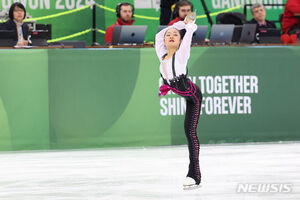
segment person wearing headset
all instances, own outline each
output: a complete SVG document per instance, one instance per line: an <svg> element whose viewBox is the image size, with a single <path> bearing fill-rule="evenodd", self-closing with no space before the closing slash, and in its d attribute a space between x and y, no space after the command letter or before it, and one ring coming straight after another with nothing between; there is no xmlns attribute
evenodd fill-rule
<svg viewBox="0 0 300 200"><path fill-rule="evenodd" d="M187 15L189 15L192 11L193 13L193 5L190 1L186 0L180 0L180 1L176 3L174 10L172 14L172 21L170 21L168 25L170 26L179 21L183 21Z"/></svg>
<svg viewBox="0 0 300 200"><path fill-rule="evenodd" d="M27 46L28 44L28 36L29 28L27 24L23 23L23 21L25 18L26 14L26 10L22 3L17 2L13 4L12 4L9 10L9 21L8 19L5 23L1 24L1 29L4 30L10 30L12 31L12 35L11 38L16 41L16 45L19 46Z"/></svg>
<svg viewBox="0 0 300 200"><path fill-rule="evenodd" d="M113 34L114 26L119 25L132 25L135 20L133 19L134 17L134 6L130 3L126 2L122 2L117 5L116 10L117 22L110 26L106 29L105 38L105 42L106 44L110 44L112 42L112 38Z"/></svg>

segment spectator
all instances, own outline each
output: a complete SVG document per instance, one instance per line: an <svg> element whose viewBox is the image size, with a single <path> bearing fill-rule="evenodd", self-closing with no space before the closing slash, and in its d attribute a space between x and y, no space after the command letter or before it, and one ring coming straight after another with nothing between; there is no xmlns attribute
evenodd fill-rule
<svg viewBox="0 0 300 200"><path fill-rule="evenodd" d="M9 20L2 24L1 29L5 30L9 30L13 31L12 34L12 39L13 39L18 42L17 43L16 45L19 46L27 46L28 44L28 36L29 28L27 24L23 23L24 18L25 20L26 12L25 8L22 3L17 2L13 4L12 4L9 10Z"/></svg>
<svg viewBox="0 0 300 200"><path fill-rule="evenodd" d="M176 3L173 13L173 20L167 25L172 25L177 22L179 21L183 21L187 15L193 12L193 6L191 2L187 0L180 0L180 1Z"/></svg>
<svg viewBox="0 0 300 200"><path fill-rule="evenodd" d="M299 36L300 32L299 23L299 18L294 15L296 14L300 14L300 1L298 0L287 0L285 7L285 8L282 21L282 27L283 35L281 36L281 40L286 44L292 43L295 44L297 43L297 33Z"/></svg>
<svg viewBox="0 0 300 200"><path fill-rule="evenodd" d="M258 34L260 29L269 28L276 28L276 26L273 22L266 20L266 12L264 6L262 4L256 3L258 4L254 4L251 8L251 12L253 17L254 18L247 23L256 24L257 24L257 32Z"/></svg>
<svg viewBox="0 0 300 200"><path fill-rule="evenodd" d="M251 12L253 17L248 23L253 24L257 24L256 35L255 42L259 43L259 34L266 31L266 29L271 28L276 28L276 26L273 22L266 20L266 13L265 9L263 5L259 3L255 3L251 8Z"/></svg>
<svg viewBox="0 0 300 200"><path fill-rule="evenodd" d="M117 5L116 10L117 22L110 26L106 29L105 38L105 42L108 44L112 42L112 38L113 34L114 26L119 25L132 25L134 21L133 19L134 15L134 8L132 4L126 2L122 2Z"/></svg>

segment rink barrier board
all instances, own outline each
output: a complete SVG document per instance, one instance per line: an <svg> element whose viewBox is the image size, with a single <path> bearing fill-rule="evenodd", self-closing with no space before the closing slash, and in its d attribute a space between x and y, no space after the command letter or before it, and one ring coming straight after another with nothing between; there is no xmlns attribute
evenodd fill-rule
<svg viewBox="0 0 300 200"><path fill-rule="evenodd" d="M187 144L183 128L185 103L182 98L174 94L170 93L163 97L158 98L158 88L161 82L159 71L159 64L154 49L145 49L75 50L71 49L29 50L0 50L0 150L62 149L81 148L116 147L150 146ZM201 143L255 142L296 140L300 140L300 112L299 67L300 49L296 47L202 47L192 49L188 66L190 78L199 86L203 93L203 106L197 131Z"/></svg>

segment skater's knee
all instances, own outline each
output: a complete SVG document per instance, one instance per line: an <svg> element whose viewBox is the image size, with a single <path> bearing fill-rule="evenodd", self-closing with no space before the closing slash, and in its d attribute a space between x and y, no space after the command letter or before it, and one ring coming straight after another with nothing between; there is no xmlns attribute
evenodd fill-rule
<svg viewBox="0 0 300 200"><path fill-rule="evenodd" d="M184 124L184 129L186 134L188 134L190 131L191 127L190 122L188 122Z"/></svg>

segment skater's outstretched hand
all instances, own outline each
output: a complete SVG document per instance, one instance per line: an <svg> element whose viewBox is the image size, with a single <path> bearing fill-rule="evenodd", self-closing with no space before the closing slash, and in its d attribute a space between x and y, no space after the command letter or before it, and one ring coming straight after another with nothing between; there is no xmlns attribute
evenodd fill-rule
<svg viewBox="0 0 300 200"><path fill-rule="evenodd" d="M184 23L187 24L191 23L194 24L196 20L196 12L192 12L186 16L184 20Z"/></svg>

